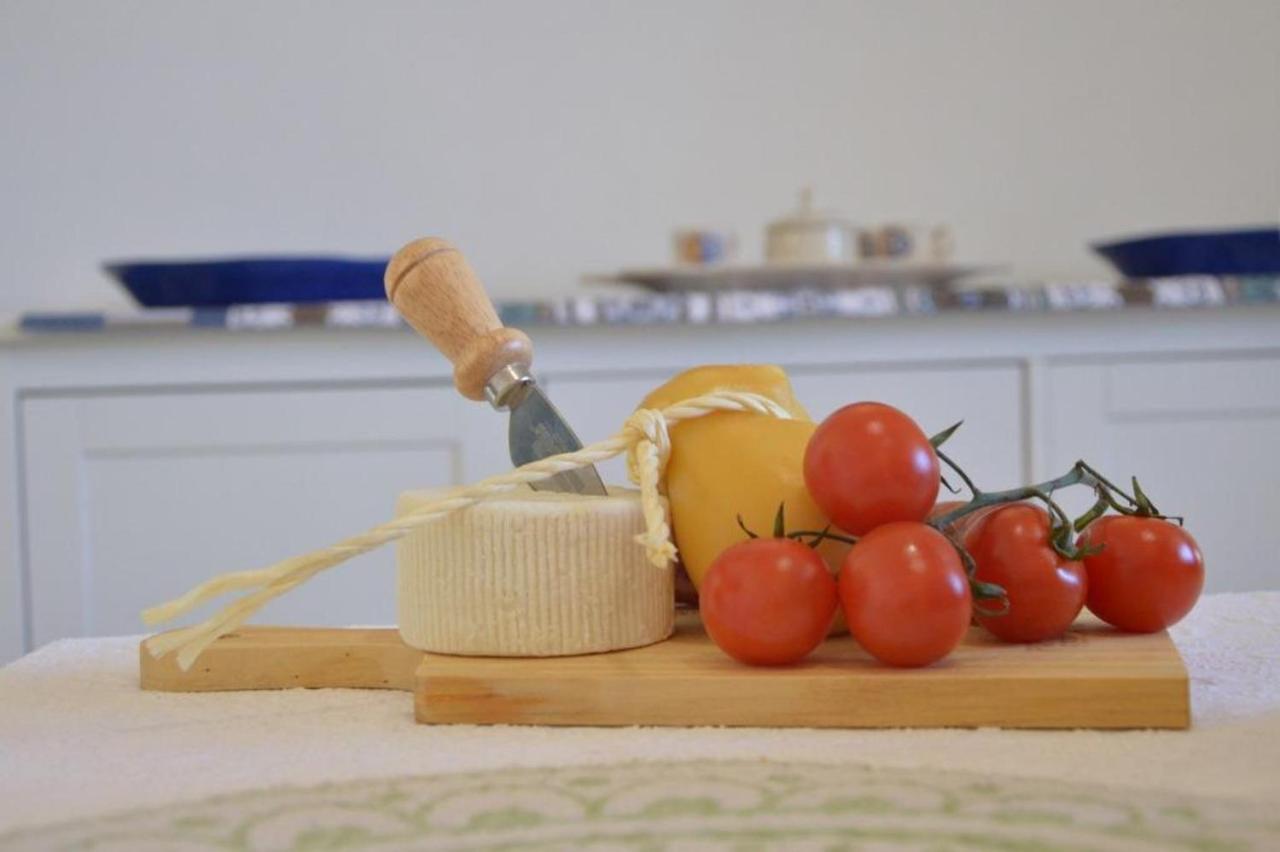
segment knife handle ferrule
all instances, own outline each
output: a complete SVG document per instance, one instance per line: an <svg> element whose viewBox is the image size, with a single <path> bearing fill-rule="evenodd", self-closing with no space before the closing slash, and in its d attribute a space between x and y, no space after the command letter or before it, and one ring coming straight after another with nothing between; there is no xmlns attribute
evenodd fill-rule
<svg viewBox="0 0 1280 852"><path fill-rule="evenodd" d="M492 407L500 411L514 408L524 396L525 389L535 383L533 375L524 365L512 364L504 367L490 378L484 387L485 395Z"/></svg>

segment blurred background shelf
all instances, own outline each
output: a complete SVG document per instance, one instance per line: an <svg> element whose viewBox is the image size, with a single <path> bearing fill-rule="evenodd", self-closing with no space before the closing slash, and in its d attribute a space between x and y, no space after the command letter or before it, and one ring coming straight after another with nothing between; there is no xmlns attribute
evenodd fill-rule
<svg viewBox="0 0 1280 852"><path fill-rule="evenodd" d="M1280 274L1242 277L1194 276L952 288L917 284L824 288L685 290L666 293L606 292L537 300L506 300L495 305L505 324L520 326L767 324L792 321L881 318L981 312L1040 313L1145 309L1212 309L1242 305L1280 305ZM271 330L295 328L404 328L403 320L389 303L382 298L364 301L236 305L219 307L142 310L29 312L20 316L8 335L104 331L139 331L169 328L245 330Z"/></svg>

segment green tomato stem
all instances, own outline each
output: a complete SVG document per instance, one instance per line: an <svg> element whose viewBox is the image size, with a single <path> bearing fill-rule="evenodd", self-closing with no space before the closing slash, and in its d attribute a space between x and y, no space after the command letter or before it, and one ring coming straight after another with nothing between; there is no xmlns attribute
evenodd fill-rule
<svg viewBox="0 0 1280 852"><path fill-rule="evenodd" d="M935 454L960 477L975 498L979 497L981 492L965 471L946 454L939 449L935 448Z"/></svg>
<svg viewBox="0 0 1280 852"><path fill-rule="evenodd" d="M1044 501L1061 512L1049 495L1059 489L1084 483L1093 484L1090 480L1090 474L1077 465L1065 474L1043 483L1000 491L988 492L973 489L975 496L970 502L951 511L930 522L935 528L944 529L963 517L984 508L1036 498Z"/></svg>
<svg viewBox="0 0 1280 852"><path fill-rule="evenodd" d="M830 532L828 528L820 531L799 530L788 533L786 537L798 539L808 537L815 539L810 544L810 546L815 546L825 539L829 539L838 541L852 545L858 543L858 538L851 536L843 535Z"/></svg>

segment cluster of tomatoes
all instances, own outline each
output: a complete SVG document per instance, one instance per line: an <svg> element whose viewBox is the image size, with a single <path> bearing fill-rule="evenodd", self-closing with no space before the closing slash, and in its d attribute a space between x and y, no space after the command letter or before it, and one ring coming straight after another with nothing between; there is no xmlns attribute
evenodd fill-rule
<svg viewBox="0 0 1280 852"><path fill-rule="evenodd" d="M983 506L955 501L935 504L941 481L940 459L933 443L912 419L892 406L864 401L837 410L815 430L803 460L806 486L813 500L853 544L836 575L811 545L779 528L771 538L753 537L726 549L711 566L700 589L700 611L709 636L731 657L752 665L784 665L803 659L826 638L839 608L854 639L877 660L893 666L924 667L950 654L974 621L1005 642L1035 642L1062 636L1086 605L1097 617L1126 632L1154 632L1175 623L1193 607L1203 586L1203 559L1196 543L1184 529L1145 510L1146 502L1127 512L1090 519L1065 555L1059 527L1046 509L1025 501Z"/></svg>

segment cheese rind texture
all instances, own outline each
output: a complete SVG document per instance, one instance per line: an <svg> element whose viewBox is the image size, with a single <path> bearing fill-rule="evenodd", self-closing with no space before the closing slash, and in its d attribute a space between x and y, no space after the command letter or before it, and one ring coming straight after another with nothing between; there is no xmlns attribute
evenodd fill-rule
<svg viewBox="0 0 1280 852"><path fill-rule="evenodd" d="M490 656L555 656L602 652L650 644L669 637L673 629L673 571L652 566L635 537L646 529L638 491L611 488L607 497L519 490L492 497L422 526L401 540L397 550L397 603L400 634L407 644L430 652ZM397 517L441 494L440 490L401 493L396 509Z"/></svg>

